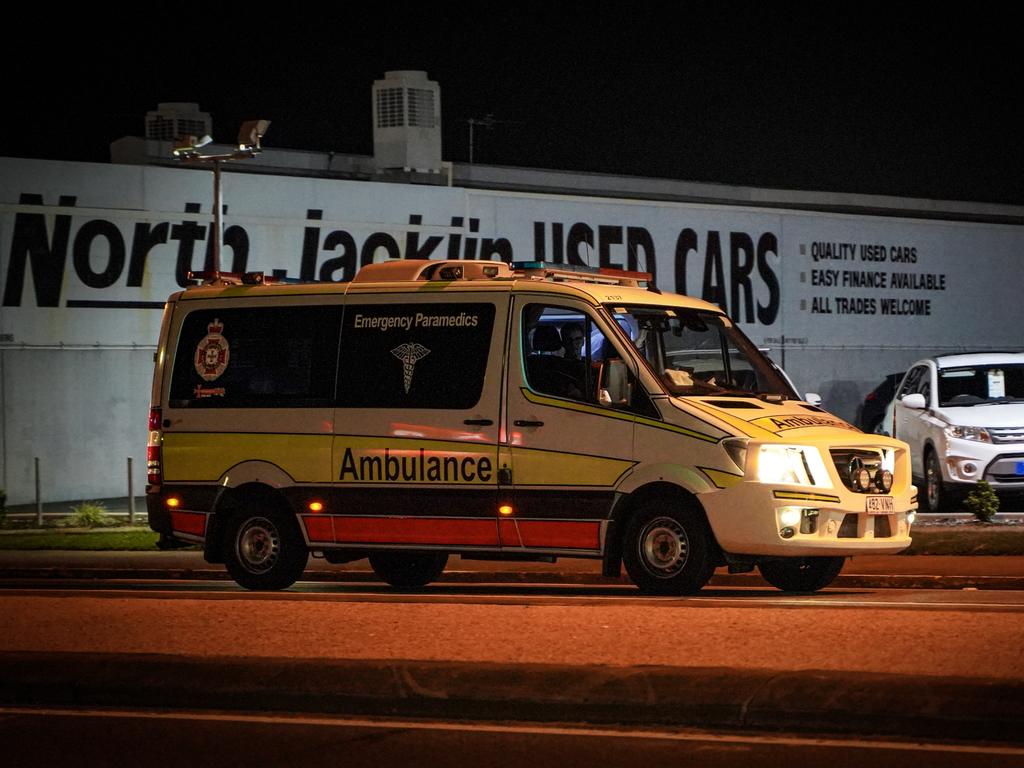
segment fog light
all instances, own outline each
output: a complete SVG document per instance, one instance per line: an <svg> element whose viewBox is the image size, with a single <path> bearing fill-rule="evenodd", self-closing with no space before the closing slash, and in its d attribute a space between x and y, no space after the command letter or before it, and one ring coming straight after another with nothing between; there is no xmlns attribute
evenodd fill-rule
<svg viewBox="0 0 1024 768"><path fill-rule="evenodd" d="M787 539L792 538L795 534L794 528L789 527L785 527L780 530L780 534L782 538Z"/></svg>
<svg viewBox="0 0 1024 768"><path fill-rule="evenodd" d="M908 525L912 525L916 519L916 512L912 511L907 513L906 521Z"/></svg>
<svg viewBox="0 0 1024 768"><path fill-rule="evenodd" d="M865 468L862 467L853 471L851 479L853 480L854 489L863 493L868 491L871 486L871 477L869 471Z"/></svg>
<svg viewBox="0 0 1024 768"><path fill-rule="evenodd" d="M874 478L876 487L884 493L887 493L891 490L893 482L893 476L891 471L882 469L879 469L876 473Z"/></svg>
<svg viewBox="0 0 1024 768"><path fill-rule="evenodd" d="M967 462L963 464L963 470L966 475L974 475L977 471L977 465L971 462Z"/></svg>
<svg viewBox="0 0 1024 768"><path fill-rule="evenodd" d="M800 525L800 533L805 534L817 533L817 524L820 510L811 508L806 508L802 510L802 515Z"/></svg>
<svg viewBox="0 0 1024 768"><path fill-rule="evenodd" d="M166 505L170 508L176 508L180 506L180 499L176 497L170 497L166 499Z"/></svg>
<svg viewBox="0 0 1024 768"><path fill-rule="evenodd" d="M785 527L791 527L796 526L800 523L801 515L801 507L787 506L778 508L778 516L780 524Z"/></svg>

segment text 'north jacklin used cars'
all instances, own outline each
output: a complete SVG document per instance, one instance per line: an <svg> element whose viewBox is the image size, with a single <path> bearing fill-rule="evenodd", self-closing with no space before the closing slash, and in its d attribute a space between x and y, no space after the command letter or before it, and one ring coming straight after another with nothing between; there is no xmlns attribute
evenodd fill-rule
<svg viewBox="0 0 1024 768"><path fill-rule="evenodd" d="M551 561L562 556L600 559L605 575L618 575L623 562L633 582L650 595L698 592L719 564L742 572L758 567L767 581L784 590L815 591L831 583L848 555L897 552L908 546L916 502L906 444L866 433L799 399L778 371L716 305L656 290L647 274L524 263L400 260L365 266L350 283L273 284L257 273L218 278L170 296L164 314L153 383L149 446L148 515L164 546L199 542L208 561L225 563L234 580L250 589L284 589L301 577L311 551L336 564L366 557L380 579L404 589L422 586L440 575L449 557Z"/></svg>

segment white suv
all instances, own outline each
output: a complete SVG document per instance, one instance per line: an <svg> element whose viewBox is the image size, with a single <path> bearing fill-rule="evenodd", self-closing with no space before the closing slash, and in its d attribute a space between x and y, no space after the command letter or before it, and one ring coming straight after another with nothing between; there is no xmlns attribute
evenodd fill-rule
<svg viewBox="0 0 1024 768"><path fill-rule="evenodd" d="M945 511L956 498L980 480L985 480L997 491L1024 491L1024 353L988 353L944 355L921 360L912 365L899 385L893 407L894 436L910 445L913 476L923 478L925 490L922 509L932 512Z"/></svg>

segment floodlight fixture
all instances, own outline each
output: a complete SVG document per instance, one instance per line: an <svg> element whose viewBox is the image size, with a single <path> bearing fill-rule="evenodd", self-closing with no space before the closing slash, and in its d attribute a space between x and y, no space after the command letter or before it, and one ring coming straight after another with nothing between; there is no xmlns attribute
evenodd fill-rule
<svg viewBox="0 0 1024 768"><path fill-rule="evenodd" d="M270 120L251 120L243 123L239 132L237 142L239 150L244 151L258 152L261 151L260 141L262 137L266 132L270 124Z"/></svg>

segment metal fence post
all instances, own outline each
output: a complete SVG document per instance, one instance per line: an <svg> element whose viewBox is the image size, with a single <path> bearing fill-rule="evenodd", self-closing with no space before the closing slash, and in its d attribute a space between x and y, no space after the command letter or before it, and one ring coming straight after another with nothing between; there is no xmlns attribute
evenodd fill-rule
<svg viewBox="0 0 1024 768"><path fill-rule="evenodd" d="M128 483L127 487L128 495L129 524L134 526L135 512L135 505L133 487L133 474L132 476L133 461L132 457L128 457L127 460Z"/></svg>
<svg viewBox="0 0 1024 768"><path fill-rule="evenodd" d="M43 521L43 516L41 496L40 460L38 457L34 457L35 477L36 516L37 527L42 527Z"/></svg>

